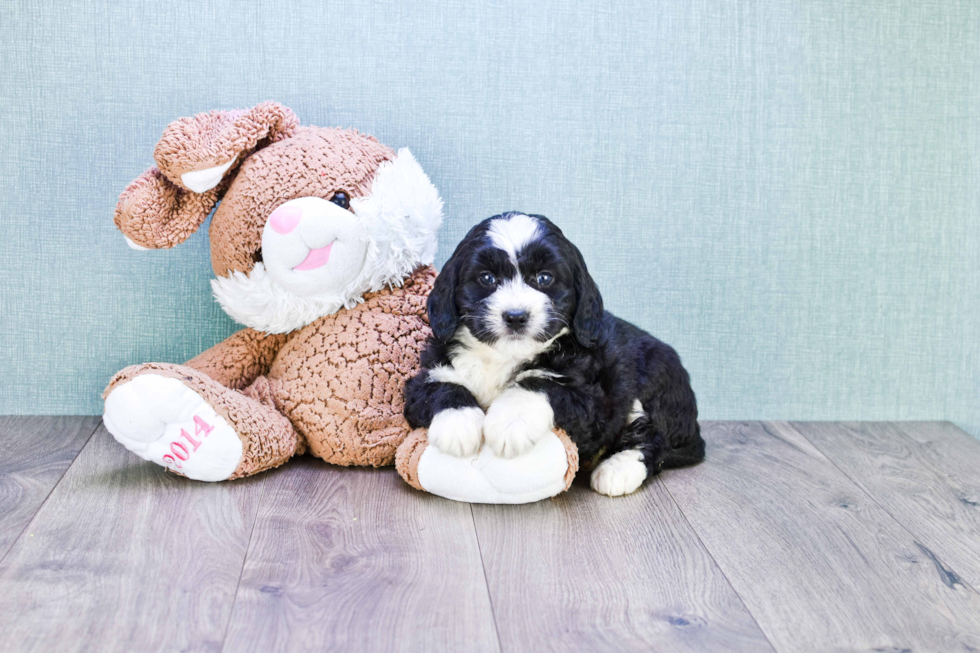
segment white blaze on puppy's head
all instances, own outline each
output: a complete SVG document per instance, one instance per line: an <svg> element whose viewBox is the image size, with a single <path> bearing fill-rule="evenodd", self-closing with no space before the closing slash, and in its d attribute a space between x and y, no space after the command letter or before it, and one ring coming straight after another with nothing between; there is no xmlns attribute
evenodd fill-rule
<svg viewBox="0 0 980 653"><path fill-rule="evenodd" d="M520 252L540 235L540 226L537 220L524 214L516 214L511 216L494 220L489 226L487 233L493 245L506 253L516 270L512 279L504 280L487 300L486 309L489 329L498 338L510 337L532 339L542 335L550 308L550 301L547 295L529 286L524 280L519 261Z"/></svg>
<svg viewBox="0 0 980 653"><path fill-rule="evenodd" d="M523 214L518 214L505 218L499 218L491 222L487 233L494 245L507 253L513 264L518 266L518 255L524 247L538 236L540 227L536 219Z"/></svg>

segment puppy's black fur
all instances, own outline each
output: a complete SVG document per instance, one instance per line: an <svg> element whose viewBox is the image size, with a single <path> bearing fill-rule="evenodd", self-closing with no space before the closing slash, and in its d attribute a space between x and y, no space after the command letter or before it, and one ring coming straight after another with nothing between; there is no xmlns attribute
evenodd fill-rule
<svg viewBox="0 0 980 653"><path fill-rule="evenodd" d="M602 297L579 251L547 217L530 215L541 225L537 235L517 252L517 270L508 254L495 246L487 232L492 221L516 215L509 213L484 220L468 233L438 276L427 306L433 333L421 358L423 370L407 383L405 415L412 428L428 427L436 413L451 408L479 406L473 394L463 385L430 381L428 371L438 366L450 366L459 349L457 330L464 326L480 341L492 345L501 338L487 327L486 301L495 289L480 282L481 273L488 272L503 280L518 274L530 286L546 294L550 302L548 320L536 339L543 342L558 336L549 349L515 368L511 384L545 394L553 409L556 426L565 430L576 444L585 469L622 450L638 449L651 476L663 469L695 464L704 458L704 444L699 431L695 396L679 356L670 346L603 309ZM636 399L642 404L643 416L629 420ZM546 287L536 283L543 270L554 277ZM516 380L519 373L532 370L544 372Z"/></svg>

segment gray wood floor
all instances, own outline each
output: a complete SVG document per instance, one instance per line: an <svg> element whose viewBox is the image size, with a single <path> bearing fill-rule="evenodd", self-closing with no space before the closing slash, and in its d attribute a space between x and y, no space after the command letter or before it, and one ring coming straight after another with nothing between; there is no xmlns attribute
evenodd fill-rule
<svg viewBox="0 0 980 653"><path fill-rule="evenodd" d="M93 417L0 417L0 648L4 651L594 651L980 651L980 442L947 423L704 423L709 458L696 468L667 472L627 498L601 498L581 483L556 499L526 506L468 506L413 491L391 470L343 469L306 457L254 478L219 484L196 483L170 475L126 452Z"/></svg>

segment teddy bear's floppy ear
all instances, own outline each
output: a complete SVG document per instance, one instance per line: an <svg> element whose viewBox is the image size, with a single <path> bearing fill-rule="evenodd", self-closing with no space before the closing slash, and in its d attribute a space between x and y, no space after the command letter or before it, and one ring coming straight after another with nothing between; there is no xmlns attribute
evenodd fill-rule
<svg viewBox="0 0 980 653"><path fill-rule="evenodd" d="M157 166L148 170L130 184L120 196L115 213L115 224L123 233L131 247L138 249L173 247L187 239L201 224L220 199L241 162L256 149L291 136L299 124L291 110L274 102L264 102L249 110L213 111L174 121L165 130L154 151Z"/></svg>
<svg viewBox="0 0 980 653"><path fill-rule="evenodd" d="M120 196L115 211L114 222L122 232L131 248L139 250L169 248L186 240L203 222L217 202L227 184L200 194L185 191L172 183L158 168L154 167L145 172L127 186Z"/></svg>

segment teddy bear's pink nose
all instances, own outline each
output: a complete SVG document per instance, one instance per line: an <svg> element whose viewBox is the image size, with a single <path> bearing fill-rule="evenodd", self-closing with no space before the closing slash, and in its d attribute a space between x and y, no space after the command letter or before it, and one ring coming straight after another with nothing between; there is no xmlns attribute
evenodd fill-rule
<svg viewBox="0 0 980 653"><path fill-rule="evenodd" d="M300 207L283 205L278 208L270 215L269 220L271 226L277 233L285 235L294 230L302 218L302 210Z"/></svg>

